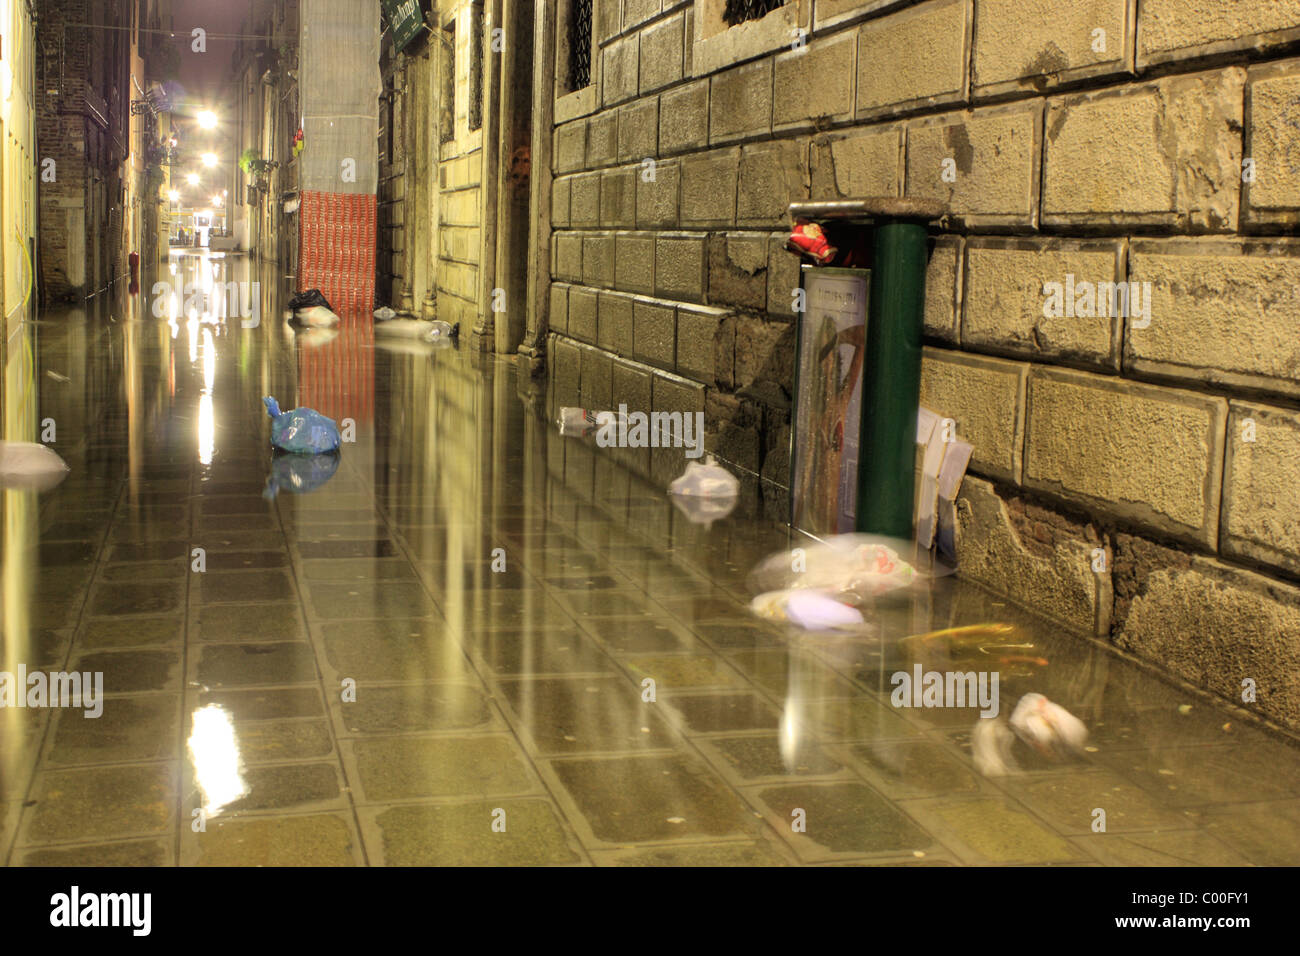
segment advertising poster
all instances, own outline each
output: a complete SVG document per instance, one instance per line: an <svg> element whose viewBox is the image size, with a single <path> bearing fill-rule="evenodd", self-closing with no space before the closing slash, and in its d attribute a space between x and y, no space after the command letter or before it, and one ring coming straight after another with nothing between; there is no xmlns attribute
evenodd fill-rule
<svg viewBox="0 0 1300 956"><path fill-rule="evenodd" d="M792 514L795 527L813 534L848 533L855 528L858 454L861 423L861 398L870 274L868 270L803 267L806 306L799 333L792 483Z"/></svg>

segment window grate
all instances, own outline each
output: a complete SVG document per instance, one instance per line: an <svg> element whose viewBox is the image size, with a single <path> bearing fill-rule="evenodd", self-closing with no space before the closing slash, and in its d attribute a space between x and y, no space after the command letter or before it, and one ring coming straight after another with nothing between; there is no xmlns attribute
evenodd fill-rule
<svg viewBox="0 0 1300 956"><path fill-rule="evenodd" d="M590 86L591 82L592 8L592 0L572 0L571 14L569 28L569 91L576 91Z"/></svg>
<svg viewBox="0 0 1300 956"><path fill-rule="evenodd" d="M776 9L784 5L785 0L726 0L723 16L724 21L730 26L734 26L744 22L760 19Z"/></svg>

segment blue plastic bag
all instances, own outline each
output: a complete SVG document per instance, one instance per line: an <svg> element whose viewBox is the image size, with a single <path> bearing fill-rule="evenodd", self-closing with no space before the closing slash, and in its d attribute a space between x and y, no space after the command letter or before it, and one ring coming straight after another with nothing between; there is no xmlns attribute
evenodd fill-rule
<svg viewBox="0 0 1300 956"><path fill-rule="evenodd" d="M271 438L272 446L294 454L318 454L337 450L342 442L337 424L332 420L309 408L301 408L282 413L275 399L268 396L263 399L272 420Z"/></svg>

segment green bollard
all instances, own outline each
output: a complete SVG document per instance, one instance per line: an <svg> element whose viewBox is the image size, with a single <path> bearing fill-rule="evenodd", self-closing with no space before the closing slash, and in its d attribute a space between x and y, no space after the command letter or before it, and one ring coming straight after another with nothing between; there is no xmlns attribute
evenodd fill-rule
<svg viewBox="0 0 1300 956"><path fill-rule="evenodd" d="M880 222L874 227L874 261L872 269L862 401L863 419L859 450L856 526L859 531L911 540L913 527L916 430L920 388L925 280L927 261L927 228L923 221L895 220Z"/></svg>

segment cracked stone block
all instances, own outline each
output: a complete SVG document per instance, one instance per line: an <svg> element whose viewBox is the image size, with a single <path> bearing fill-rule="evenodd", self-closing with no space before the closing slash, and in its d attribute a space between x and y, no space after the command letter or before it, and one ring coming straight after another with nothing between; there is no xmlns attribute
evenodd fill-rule
<svg viewBox="0 0 1300 956"><path fill-rule="evenodd" d="M1066 83L1128 72L1132 69L1132 30L1130 14L1134 0L1080 0L1065 4L1052 0L976 0L975 15L978 26L975 34L972 67L972 86L976 98L1051 89Z"/></svg>
<svg viewBox="0 0 1300 956"><path fill-rule="evenodd" d="M1300 121L1297 117L1296 103L1300 103L1300 61L1294 59L1250 68L1246 97L1246 130L1243 162L1250 164L1250 174L1243 168L1243 222L1252 225L1280 224L1293 226L1300 222Z"/></svg>
<svg viewBox="0 0 1300 956"><path fill-rule="evenodd" d="M955 424L957 438L974 445L971 468L983 475L1018 483L1021 475L1026 380L1029 366L1023 363L927 347L923 351L920 403L943 418L951 418Z"/></svg>
<svg viewBox="0 0 1300 956"><path fill-rule="evenodd" d="M938 199L948 205L954 220L971 227L1033 227L1037 226L1042 108L1038 102L947 114L915 121L907 131L906 198Z"/></svg>
<svg viewBox="0 0 1300 956"><path fill-rule="evenodd" d="M726 304L760 310L764 309L767 298L767 279L768 257L766 235L710 234L707 243L708 288L710 303L717 305Z"/></svg>
<svg viewBox="0 0 1300 956"><path fill-rule="evenodd" d="M912 7L866 22L860 31L857 61L857 118L866 119L960 101L966 99L970 35L970 4L965 0L938 0Z"/></svg>
<svg viewBox="0 0 1300 956"><path fill-rule="evenodd" d="M1293 727L1300 719L1300 589L1253 572L1227 566L1211 558L1171 549L1129 534L1116 535L1113 571L1115 598L1114 644L1234 703ZM1243 681L1254 681L1256 700L1252 703L1243 700Z"/></svg>
<svg viewBox="0 0 1300 956"><path fill-rule="evenodd" d="M1234 401L1230 403L1220 542L1222 554L1251 562L1258 562L1300 574L1300 497L1296 493L1296 476L1300 474L1300 416L1295 411L1252 403Z"/></svg>
<svg viewBox="0 0 1300 956"><path fill-rule="evenodd" d="M904 126L900 124L879 128L873 127L844 134L820 134L811 140L809 155L811 182L811 198L815 200L835 200L869 196L898 197L902 190Z"/></svg>
<svg viewBox="0 0 1300 956"><path fill-rule="evenodd" d="M1293 42L1300 37L1300 10L1292 3L1269 0L1237 0L1229 4L1218 0L1143 0L1139 6L1137 64L1141 68L1160 63L1213 55L1239 50L1264 50Z"/></svg>
<svg viewBox="0 0 1300 956"><path fill-rule="evenodd" d="M1227 403L1224 399L1178 389L1148 385L1090 373L1034 366L1029 371L1023 483L1025 487L1060 497L1097 514L1110 515L1208 549L1217 547Z"/></svg>
<svg viewBox="0 0 1300 956"><path fill-rule="evenodd" d="M970 474L963 481L958 500L957 555L961 574L1081 632L1094 635L1108 635L1112 605L1111 573L1094 571L1094 552L1105 544L1095 525L1080 523L1018 496L1001 496L992 483Z"/></svg>
<svg viewBox="0 0 1300 956"><path fill-rule="evenodd" d="M1086 224L1156 225L1194 232L1231 232L1238 224L1242 148L1244 68L1234 67L1206 73L1171 77L1152 83L1049 100L1045 124L1042 216L1044 225L1065 226Z"/></svg>
<svg viewBox="0 0 1300 956"><path fill-rule="evenodd" d="M1289 240L1132 240L1127 263L1130 283L1140 283L1149 294L1149 311L1129 322L1124 337L1124 369L1190 382L1273 392L1291 398L1300 397L1300 352L1296 347L1296 328L1300 318L1300 242Z"/></svg>
<svg viewBox="0 0 1300 956"><path fill-rule="evenodd" d="M1030 358L1082 364L1117 371L1124 311L1113 290L1122 279L1123 243L1109 240L1087 241L1048 239L975 239L966 243L965 284L961 332L963 345ZM1044 290L1055 282L1057 297Z"/></svg>
<svg viewBox="0 0 1300 956"><path fill-rule="evenodd" d="M755 144L743 147L740 158L736 218L741 225L783 226L788 222L789 204L809 198L809 178L806 140L783 140L777 142Z"/></svg>

